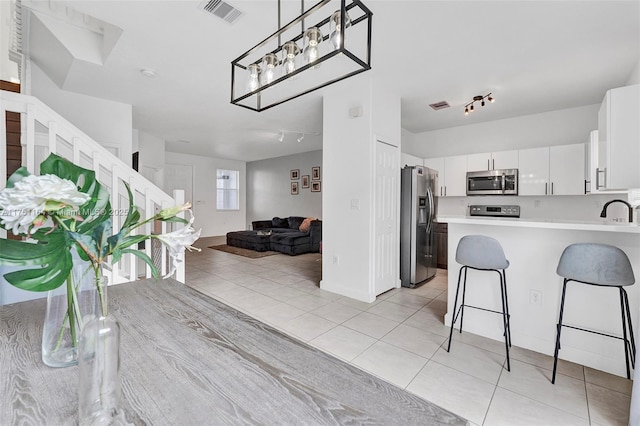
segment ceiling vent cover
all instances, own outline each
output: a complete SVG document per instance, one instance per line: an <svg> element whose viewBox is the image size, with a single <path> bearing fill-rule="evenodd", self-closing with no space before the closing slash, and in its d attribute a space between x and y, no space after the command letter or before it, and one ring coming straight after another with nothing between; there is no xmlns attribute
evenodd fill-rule
<svg viewBox="0 0 640 426"><path fill-rule="evenodd" d="M440 102L429 104L430 107L435 110L441 110L439 109L449 108L450 106L447 101L440 101Z"/></svg>
<svg viewBox="0 0 640 426"><path fill-rule="evenodd" d="M241 15L242 17L242 12L224 1L220 0L209 0L201 3L200 6L204 11L212 14L230 23L234 23Z"/></svg>

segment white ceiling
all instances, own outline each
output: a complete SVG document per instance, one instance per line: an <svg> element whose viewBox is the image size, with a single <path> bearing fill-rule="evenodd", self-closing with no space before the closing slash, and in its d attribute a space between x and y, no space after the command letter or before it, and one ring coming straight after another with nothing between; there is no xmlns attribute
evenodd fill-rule
<svg viewBox="0 0 640 426"><path fill-rule="evenodd" d="M402 96L402 127L414 133L559 109L599 103L607 89L624 85L640 58L640 1L381 1L363 0L373 13L372 70L353 79L372 75ZM277 29L277 0L226 0L245 14L233 25L199 10L200 1L108 1L89 0L63 2L73 8L122 29L122 33L103 65L82 60L69 69L63 89L133 105L133 127L167 141L167 151L250 161L321 149L323 136L308 134L300 144L296 132L322 133L322 94L320 90L260 113L230 104L230 62ZM483 95L492 92L497 101L465 117L464 106L476 95ZM284 23L299 13L300 1L283 1ZM446 100L453 107L435 112L427 104ZM157 77L147 79L139 71L144 68L154 69ZM281 130L291 131L279 142ZM348 91L348 80L338 83ZM31 43L44 42L33 37Z"/></svg>

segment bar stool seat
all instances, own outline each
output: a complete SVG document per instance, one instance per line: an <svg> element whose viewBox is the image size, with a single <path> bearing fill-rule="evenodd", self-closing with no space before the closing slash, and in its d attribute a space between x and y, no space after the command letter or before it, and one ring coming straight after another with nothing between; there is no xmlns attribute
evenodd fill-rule
<svg viewBox="0 0 640 426"><path fill-rule="evenodd" d="M501 314L503 319L507 366L507 370L510 371L509 347L511 346L510 322L506 281L506 270L510 264L506 258L502 247L498 241L493 238L481 235L469 235L463 237L458 244L456 252L456 262L462 265L459 272L449 339L447 350L449 353L455 323L460 315L460 333L462 333L463 316L465 307L473 308ZM498 273L500 280L502 312L465 304L467 273L468 268L481 271L493 271ZM456 313L461 279L464 270L462 302Z"/></svg>
<svg viewBox="0 0 640 426"><path fill-rule="evenodd" d="M562 294L557 330L552 383L555 382L562 326L618 339L624 342L627 376L630 380L630 366L635 364L636 349L627 293L623 287L635 284L635 279L630 261L622 250L614 246L595 243L576 243L566 247L562 254L556 271L558 275L564 278ZM591 285L605 287L615 287L619 288L623 336L621 337L568 325L562 324L567 284L571 281L585 285ZM629 331L629 338L627 334L627 326Z"/></svg>

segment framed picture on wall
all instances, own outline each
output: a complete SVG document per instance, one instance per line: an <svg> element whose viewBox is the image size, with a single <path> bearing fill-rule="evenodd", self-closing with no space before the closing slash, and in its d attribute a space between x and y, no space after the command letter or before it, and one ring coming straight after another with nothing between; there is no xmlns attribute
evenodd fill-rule
<svg viewBox="0 0 640 426"><path fill-rule="evenodd" d="M291 195L298 195L299 191L298 190L298 182L291 182Z"/></svg>
<svg viewBox="0 0 640 426"><path fill-rule="evenodd" d="M318 166L316 167L312 167L312 180L320 180L320 167Z"/></svg>
<svg viewBox="0 0 640 426"><path fill-rule="evenodd" d="M321 182L319 181L312 181L311 184L311 192L321 192Z"/></svg>
<svg viewBox="0 0 640 426"><path fill-rule="evenodd" d="M302 175L302 188L309 188L309 180L310 176L308 175Z"/></svg>
<svg viewBox="0 0 640 426"><path fill-rule="evenodd" d="M290 171L290 179L293 180L298 180L299 178L299 169L294 169Z"/></svg>

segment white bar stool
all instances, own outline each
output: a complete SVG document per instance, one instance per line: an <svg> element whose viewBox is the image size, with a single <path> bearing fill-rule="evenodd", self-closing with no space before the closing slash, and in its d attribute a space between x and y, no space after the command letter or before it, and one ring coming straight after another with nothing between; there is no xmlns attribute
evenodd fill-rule
<svg viewBox="0 0 640 426"><path fill-rule="evenodd" d="M560 348L560 339L562 327L565 327L623 340L624 344L627 378L630 379L630 366L635 364L636 348L627 294L623 287L634 284L635 280L631 264L625 253L619 248L605 244L589 243L578 243L567 246L561 256L557 269L557 274L564 278L559 317L557 329L552 383L555 383L558 355ZM623 336L621 337L573 326L562 324L567 283L571 281L582 284L606 287L615 287L619 288ZM629 330L630 342L627 334L627 326Z"/></svg>
<svg viewBox="0 0 640 426"><path fill-rule="evenodd" d="M505 269L509 267L509 262L506 258L502 247L498 241L490 237L479 235L469 235L463 237L458 244L456 252L456 261L462 265L459 272L449 339L447 350L449 353L455 323L460 315L460 334L462 330L464 308L468 307L501 314L503 318L507 366L507 370L510 371L509 347L511 346L510 324ZM465 304L467 273L468 268L481 271L493 271L498 273L500 280L502 307L502 312ZM456 310L463 269L464 273L462 301L457 313Z"/></svg>

